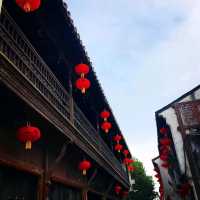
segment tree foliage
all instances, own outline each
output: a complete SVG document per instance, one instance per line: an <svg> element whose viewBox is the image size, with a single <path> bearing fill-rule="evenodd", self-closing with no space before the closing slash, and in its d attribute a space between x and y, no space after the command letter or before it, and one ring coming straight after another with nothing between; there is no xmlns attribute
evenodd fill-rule
<svg viewBox="0 0 200 200"><path fill-rule="evenodd" d="M132 185L133 192L132 190L129 194L128 200L152 200L156 198L157 197L157 193L154 190L154 183L152 177L147 175L143 166L142 162L138 161L140 160L135 160L135 161L133 164L133 165L136 169L131 174L132 179L136 180L135 181L135 184Z"/></svg>

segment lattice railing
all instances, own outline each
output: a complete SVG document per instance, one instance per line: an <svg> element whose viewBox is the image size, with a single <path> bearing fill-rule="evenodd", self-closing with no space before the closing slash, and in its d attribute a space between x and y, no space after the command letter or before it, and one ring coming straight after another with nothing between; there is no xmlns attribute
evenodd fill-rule
<svg viewBox="0 0 200 200"><path fill-rule="evenodd" d="M12 18L7 13L4 8L1 13L0 20L0 53L9 60L20 74L49 102L66 120L70 120L70 96L47 65L36 51L23 33L19 28ZM92 125L81 111L75 103L74 105L74 123L75 127L79 130L80 134L82 134L86 137L88 141L92 141L92 145L97 149L104 159L120 173L124 177L128 178L126 173L119 162Z"/></svg>

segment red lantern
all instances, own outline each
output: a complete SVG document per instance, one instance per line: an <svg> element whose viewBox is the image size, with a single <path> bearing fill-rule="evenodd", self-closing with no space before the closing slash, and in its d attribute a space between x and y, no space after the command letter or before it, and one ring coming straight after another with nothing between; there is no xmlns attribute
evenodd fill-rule
<svg viewBox="0 0 200 200"><path fill-rule="evenodd" d="M33 126L28 125L23 127L22 127L18 129L17 134L17 138L20 142L25 143L25 149L30 150L32 147L32 143L35 142L41 138L41 134L39 129L37 127L33 127Z"/></svg>
<svg viewBox="0 0 200 200"><path fill-rule="evenodd" d="M135 161L129 158L124 158L123 163L126 165L128 165L134 162Z"/></svg>
<svg viewBox="0 0 200 200"><path fill-rule="evenodd" d="M81 91L84 95L86 91L90 86L91 85L89 80L86 78L79 78L78 80L77 78L76 84L76 88L80 90L81 90Z"/></svg>
<svg viewBox="0 0 200 200"><path fill-rule="evenodd" d="M167 128L163 127L161 128L160 129L160 133L164 135L165 134L167 134L168 130Z"/></svg>
<svg viewBox="0 0 200 200"><path fill-rule="evenodd" d="M127 158L124 158L123 162L126 166L127 165L129 164L129 160L131 159Z"/></svg>
<svg viewBox="0 0 200 200"><path fill-rule="evenodd" d="M127 156L129 153L129 152L126 148L123 152L124 156L127 157Z"/></svg>
<svg viewBox="0 0 200 200"><path fill-rule="evenodd" d="M164 146L170 146L171 144L171 140L167 138L163 138L165 139L160 139L160 144Z"/></svg>
<svg viewBox="0 0 200 200"><path fill-rule="evenodd" d="M81 170L84 176L85 174L86 176L87 170L89 170L91 167L91 162L87 160L84 160L80 162L79 165L79 170Z"/></svg>
<svg viewBox="0 0 200 200"><path fill-rule="evenodd" d="M112 127L111 123L106 121L102 123L101 127L107 134L109 131Z"/></svg>
<svg viewBox="0 0 200 200"><path fill-rule="evenodd" d="M166 155L160 155L160 159L163 161L167 161L168 160L168 156Z"/></svg>
<svg viewBox="0 0 200 200"><path fill-rule="evenodd" d="M169 155L170 151L170 149L166 147L165 147L161 150L161 154L167 156Z"/></svg>
<svg viewBox="0 0 200 200"><path fill-rule="evenodd" d="M135 169L135 167L131 165L130 164L127 168L129 172L133 172Z"/></svg>
<svg viewBox="0 0 200 200"><path fill-rule="evenodd" d="M119 152L120 154L120 152L123 148L123 145L119 144L116 144L115 146L115 150Z"/></svg>
<svg viewBox="0 0 200 200"><path fill-rule="evenodd" d="M107 120L110 116L110 112L106 110L102 111L100 115L103 120L106 121L107 121Z"/></svg>
<svg viewBox="0 0 200 200"><path fill-rule="evenodd" d="M85 64L81 64L83 63L79 64L75 66L75 70L76 74L80 75L83 79L85 75L89 73L89 66Z"/></svg>
<svg viewBox="0 0 200 200"><path fill-rule="evenodd" d="M122 136L118 134L115 136L114 136L113 140L118 143L119 143L119 142L122 138Z"/></svg>
<svg viewBox="0 0 200 200"><path fill-rule="evenodd" d="M115 193L118 194L119 194L122 188L120 185L116 185L115 188Z"/></svg>
<svg viewBox="0 0 200 200"><path fill-rule="evenodd" d="M170 151L170 147L168 146L162 146L161 151L160 149L160 154L164 156L167 156L168 158Z"/></svg>
<svg viewBox="0 0 200 200"><path fill-rule="evenodd" d="M40 7L41 1L39 0L16 0L16 4L23 10L26 12L31 12L36 10Z"/></svg>

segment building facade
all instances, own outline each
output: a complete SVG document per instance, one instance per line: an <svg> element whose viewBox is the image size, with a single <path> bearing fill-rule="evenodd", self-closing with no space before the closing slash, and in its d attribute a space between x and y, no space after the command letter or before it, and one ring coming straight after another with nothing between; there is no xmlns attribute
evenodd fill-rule
<svg viewBox="0 0 200 200"><path fill-rule="evenodd" d="M171 187L171 192L163 187L163 195L160 195L167 200L168 195L172 199L200 199L199 170L199 162L200 158L199 149L199 129L200 125L199 120L199 112L200 86L198 86L182 96L173 102L161 109L156 112L156 121L157 127L158 143L159 157L156 158L162 163L160 170L166 172L167 170L167 175L163 179L168 178L167 185ZM167 163L168 166L161 167L163 163ZM163 149L168 149L168 154L162 152L167 151ZM154 167L155 165L155 159L153 159ZM168 139L169 144L166 144Z"/></svg>
<svg viewBox="0 0 200 200"><path fill-rule="evenodd" d="M126 142L122 134L120 140L113 140L114 135L121 134L119 126L104 95L91 63L74 25L66 5L60 0L54 0L42 1L40 7L33 12L27 12L31 10L31 5L26 5L26 13L19 5L22 1L10 1L4 0L0 16L0 101L1 112L0 121L0 200L65 200L121 199L127 196L130 186L128 172L122 161L126 156L131 157L130 153L124 155L121 148L128 150ZM86 73L91 85L87 91L88 84L80 91L84 84L77 85L78 76L74 69L80 62L90 67L90 71ZM109 119L102 119L100 113L105 110L109 111ZM109 121L112 127L103 128L103 123ZM31 132L32 136L27 136ZM26 150L24 144L26 142Z"/></svg>

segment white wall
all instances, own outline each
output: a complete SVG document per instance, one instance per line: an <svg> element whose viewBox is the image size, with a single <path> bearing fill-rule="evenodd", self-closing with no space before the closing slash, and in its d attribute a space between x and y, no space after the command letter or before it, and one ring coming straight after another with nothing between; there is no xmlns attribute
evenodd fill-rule
<svg viewBox="0 0 200 200"><path fill-rule="evenodd" d="M186 159L184 156L183 146L183 142L181 134L177 129L178 125L177 115L176 117L175 110L171 107L161 113L160 115L164 117L165 118L167 123L170 127L171 133L172 133L172 137L174 144L180 169L183 174L185 171L185 161L186 163L186 168L187 176L190 177L191 177L191 172L189 164L186 155ZM191 101L195 99L200 99L200 89L194 92L194 96L189 95L186 97L182 99L178 102L184 102ZM191 183L195 191L194 185L192 181ZM196 199L197 199L196 193L195 195Z"/></svg>
<svg viewBox="0 0 200 200"><path fill-rule="evenodd" d="M174 191L172 187L169 185L169 181L171 180L168 174L168 170L167 169L162 167L161 164L162 166L163 161L158 158L159 159L155 160L156 165L157 164L159 168L162 181L164 189L165 200L168 197L166 196L171 196L169 197L173 200L181 200L179 196L177 196L177 195Z"/></svg>
<svg viewBox="0 0 200 200"><path fill-rule="evenodd" d="M2 1L4 0L0 0L0 13L1 13Z"/></svg>

